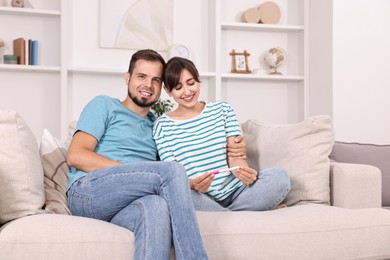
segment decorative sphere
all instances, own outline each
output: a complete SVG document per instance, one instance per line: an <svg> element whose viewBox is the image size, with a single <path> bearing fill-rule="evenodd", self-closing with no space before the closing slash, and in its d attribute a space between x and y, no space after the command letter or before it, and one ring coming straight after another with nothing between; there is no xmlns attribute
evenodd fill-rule
<svg viewBox="0 0 390 260"><path fill-rule="evenodd" d="M276 75L281 75L283 74L277 71L277 67L278 67L284 63L286 58L286 54L284 50L283 49L279 47L274 47L276 48L272 48L267 51L264 57L264 60L267 66L269 66L273 71L269 74Z"/></svg>

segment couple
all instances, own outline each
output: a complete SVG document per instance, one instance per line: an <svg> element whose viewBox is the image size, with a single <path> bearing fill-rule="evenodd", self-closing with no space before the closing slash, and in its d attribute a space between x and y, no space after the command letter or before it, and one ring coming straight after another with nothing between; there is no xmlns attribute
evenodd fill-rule
<svg viewBox="0 0 390 260"><path fill-rule="evenodd" d="M68 180L68 203L72 214L108 221L133 231L135 235L135 259L169 259L172 239L177 259L207 259L196 219L195 210L264 210L271 209L283 200L290 187L288 178L284 170L270 169L258 173L248 167L242 156L245 152L245 145L241 138L235 137L241 134L232 109L227 103L199 103L199 75L194 65L188 60L173 57L166 65L164 60L157 52L150 50L140 50L132 56L128 71L125 75L128 96L122 101L104 96L97 96L85 107L81 115L68 152L68 162L71 167ZM163 81L167 92L178 102L178 108L168 115L163 117L153 126L155 118L149 110L160 96ZM242 166L238 171L213 175L206 172L229 166ZM200 149L196 156L183 154L185 147L184 142L191 146L190 150ZM187 129L184 135L179 129L178 136L172 137L179 126ZM164 162L157 162L158 154L157 148ZM230 151L226 159L226 142ZM208 150L207 144L211 144L214 151ZM202 126L206 127L205 134L201 134ZM210 158L201 154L216 154ZM209 139L200 140L204 135Z"/></svg>

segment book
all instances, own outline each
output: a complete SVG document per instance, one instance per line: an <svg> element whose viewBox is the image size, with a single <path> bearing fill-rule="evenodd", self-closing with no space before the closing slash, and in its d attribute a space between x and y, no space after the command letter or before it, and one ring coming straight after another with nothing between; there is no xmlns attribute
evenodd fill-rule
<svg viewBox="0 0 390 260"><path fill-rule="evenodd" d="M25 40L25 63L23 64L28 65L29 63L28 59L29 53L29 47L28 42L29 41Z"/></svg>
<svg viewBox="0 0 390 260"><path fill-rule="evenodd" d="M18 56L18 64L25 64L25 42L24 38L18 38L14 40L13 41L13 54L17 56Z"/></svg>
<svg viewBox="0 0 390 260"><path fill-rule="evenodd" d="M36 40L32 40L31 55L31 65L38 65L38 41Z"/></svg>
<svg viewBox="0 0 390 260"><path fill-rule="evenodd" d="M31 65L32 55L32 41L30 38L28 41L28 45L27 43L27 39L26 42L26 55L25 53L26 61L26 65ZM28 61L27 59L28 56Z"/></svg>

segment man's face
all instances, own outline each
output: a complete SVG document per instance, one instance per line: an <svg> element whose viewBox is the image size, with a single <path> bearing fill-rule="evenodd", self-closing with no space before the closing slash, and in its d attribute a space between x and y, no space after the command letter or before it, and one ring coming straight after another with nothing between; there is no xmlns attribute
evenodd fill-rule
<svg viewBox="0 0 390 260"><path fill-rule="evenodd" d="M149 107L155 103L159 98L161 93L162 83L162 77L163 67L161 63L144 60L138 60L135 64L135 66L131 75L127 73L128 95L131 100L137 105L141 107Z"/></svg>

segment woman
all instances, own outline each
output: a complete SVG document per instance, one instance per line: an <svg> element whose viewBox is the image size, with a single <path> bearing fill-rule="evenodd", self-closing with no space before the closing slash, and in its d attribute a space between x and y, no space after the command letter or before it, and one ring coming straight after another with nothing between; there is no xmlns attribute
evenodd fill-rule
<svg viewBox="0 0 390 260"><path fill-rule="evenodd" d="M185 167L188 176L194 204L196 210L212 211L227 210L253 210L257 211L268 210L278 207L284 207L281 203L286 196L290 188L290 182L288 176L284 170L276 168L265 169L260 172L248 167L247 161L243 158L226 157L226 144L233 141L234 137L242 134L233 109L227 102L204 103L199 101L200 91L200 85L199 74L194 64L189 60L183 58L175 57L167 62L164 74L164 89L178 104L177 109L170 113L160 117L154 125L153 134L161 160L172 161L177 161ZM237 170L213 174L217 170L224 169L234 166L240 166Z"/></svg>

